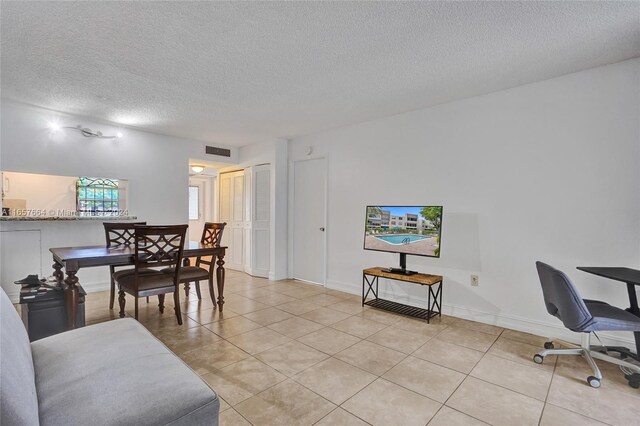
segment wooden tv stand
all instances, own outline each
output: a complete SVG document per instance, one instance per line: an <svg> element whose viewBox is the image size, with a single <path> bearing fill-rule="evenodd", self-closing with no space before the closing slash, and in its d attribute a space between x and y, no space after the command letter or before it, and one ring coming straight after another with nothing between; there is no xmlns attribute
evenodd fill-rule
<svg viewBox="0 0 640 426"><path fill-rule="evenodd" d="M442 285L443 277L439 275L434 275L418 273L409 275L387 272L385 272L383 267L372 267L363 270L362 295L362 306L366 305L377 308L409 316L425 319L428 324L432 317L441 316L442 294ZM378 295L378 282L379 278L385 278L419 285L428 287L428 300L427 309L407 305L379 298ZM365 300L371 291L375 298L369 301ZM365 288L367 284L368 288L365 294Z"/></svg>

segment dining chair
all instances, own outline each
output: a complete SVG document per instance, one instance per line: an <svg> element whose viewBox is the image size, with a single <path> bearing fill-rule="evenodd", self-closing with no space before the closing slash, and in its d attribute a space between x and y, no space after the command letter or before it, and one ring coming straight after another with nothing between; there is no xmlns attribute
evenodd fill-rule
<svg viewBox="0 0 640 426"><path fill-rule="evenodd" d="M158 295L159 309L163 314L165 294L174 293L174 308L178 324L182 325L179 295L179 275L181 268L185 238L188 225L173 225L171 226L136 226L134 230L134 245L135 249L133 274L125 274L114 278L119 289L119 302L120 310L119 314L121 318L125 316L125 293L132 295L135 301L135 318L138 319L138 298ZM166 268L171 268L168 272Z"/></svg>
<svg viewBox="0 0 640 426"><path fill-rule="evenodd" d="M210 295L215 307L215 295L213 287L213 277L216 263L215 256L209 257L198 256L194 265L188 265L189 260L185 259L186 264L181 268L179 282L185 284L185 294L188 298L189 290L189 283L195 282L196 293L199 300L201 299L200 281L208 281L209 285ZM209 246L213 246L220 247L222 236L226 222L220 223L205 222L201 238L201 244Z"/></svg>
<svg viewBox="0 0 640 426"><path fill-rule="evenodd" d="M134 226L146 225L146 222L128 222L124 223L120 222L103 222L107 248L122 246L134 246ZM131 266L128 264L124 264L122 265L110 265L110 290L109 309L113 309L115 298L115 286L114 275L116 272L116 267L125 266ZM134 268L128 268L117 272L122 273L131 273Z"/></svg>

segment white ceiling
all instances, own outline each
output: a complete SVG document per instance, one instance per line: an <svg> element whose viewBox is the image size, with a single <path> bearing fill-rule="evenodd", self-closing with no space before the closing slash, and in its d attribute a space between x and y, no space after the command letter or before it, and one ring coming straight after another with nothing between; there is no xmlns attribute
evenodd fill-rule
<svg viewBox="0 0 640 426"><path fill-rule="evenodd" d="M236 146L282 137L287 138L412 110L640 56L640 2L623 2L277 2L1 2L1 96L60 111L107 120L161 133Z"/></svg>

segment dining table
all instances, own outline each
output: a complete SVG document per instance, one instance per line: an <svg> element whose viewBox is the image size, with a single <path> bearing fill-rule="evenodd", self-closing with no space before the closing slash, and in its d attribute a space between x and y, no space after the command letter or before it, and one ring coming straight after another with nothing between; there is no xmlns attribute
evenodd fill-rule
<svg viewBox="0 0 640 426"><path fill-rule="evenodd" d="M79 294L79 280L77 276L79 270L83 268L106 266L125 266L134 264L135 246L118 246L108 247L104 245L96 245L94 246L60 247L49 249L53 256L53 275L61 286L64 282L65 301L68 320L68 329L76 328L77 313L80 299ZM182 255L184 259L202 256L210 256L216 258L216 280L218 296L216 301L211 281L209 285L210 296L215 308L216 303L221 313L223 311L224 299L224 284L225 278L224 257L227 246L209 245L194 241L186 241Z"/></svg>

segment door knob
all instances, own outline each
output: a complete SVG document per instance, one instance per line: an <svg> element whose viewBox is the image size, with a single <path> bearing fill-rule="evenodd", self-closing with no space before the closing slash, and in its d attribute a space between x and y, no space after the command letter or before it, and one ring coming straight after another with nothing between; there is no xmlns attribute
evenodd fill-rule
<svg viewBox="0 0 640 426"><path fill-rule="evenodd" d="M325 231L325 227L320 227L319 230L323 232Z"/></svg>

